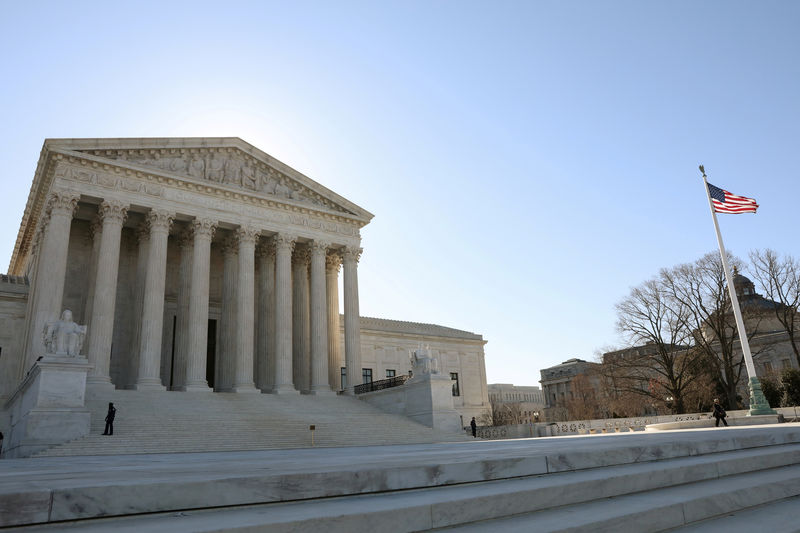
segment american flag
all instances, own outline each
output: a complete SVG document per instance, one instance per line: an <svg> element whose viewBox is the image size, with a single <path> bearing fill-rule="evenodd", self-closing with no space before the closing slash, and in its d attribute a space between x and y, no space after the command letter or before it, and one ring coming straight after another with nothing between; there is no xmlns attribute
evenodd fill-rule
<svg viewBox="0 0 800 533"><path fill-rule="evenodd" d="M757 208L759 207L755 199L739 196L719 188L709 183L708 188L711 199L715 212L722 213L731 213L735 214L742 213L756 213Z"/></svg>

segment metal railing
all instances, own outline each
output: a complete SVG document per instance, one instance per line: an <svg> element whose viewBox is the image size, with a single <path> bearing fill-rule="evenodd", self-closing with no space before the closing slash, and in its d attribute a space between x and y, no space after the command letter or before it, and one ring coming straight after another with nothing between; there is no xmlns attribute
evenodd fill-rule
<svg viewBox="0 0 800 533"><path fill-rule="evenodd" d="M359 394L381 390L403 385L410 377L407 375L402 375L380 380L354 386L354 393Z"/></svg>

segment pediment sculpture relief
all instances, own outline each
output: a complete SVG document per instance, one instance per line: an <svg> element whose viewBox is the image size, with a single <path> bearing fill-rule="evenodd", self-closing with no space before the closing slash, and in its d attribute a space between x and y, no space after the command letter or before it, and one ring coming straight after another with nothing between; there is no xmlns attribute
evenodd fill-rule
<svg viewBox="0 0 800 533"><path fill-rule="evenodd" d="M325 207L335 211L349 213L347 210L262 162L235 150L226 149L218 151L204 149L190 152L171 150L130 150L126 151L94 150L89 153L105 158L120 159L144 166L154 167L160 170L201 180L206 180L219 184L237 187L249 191L258 192L307 204Z"/></svg>

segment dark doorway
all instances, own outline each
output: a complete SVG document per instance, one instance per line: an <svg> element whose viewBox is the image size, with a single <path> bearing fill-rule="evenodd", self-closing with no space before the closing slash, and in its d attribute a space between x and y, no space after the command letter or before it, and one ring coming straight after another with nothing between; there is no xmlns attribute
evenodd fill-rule
<svg viewBox="0 0 800 533"><path fill-rule="evenodd" d="M168 388L171 390L174 385L175 354L176 331L177 329L177 316L173 314L172 328L172 332L171 353L170 362L169 379Z"/></svg>
<svg viewBox="0 0 800 533"><path fill-rule="evenodd" d="M216 332L217 320L209 319L208 322L207 355L206 379L209 387L213 389L215 385L214 384L216 352Z"/></svg>

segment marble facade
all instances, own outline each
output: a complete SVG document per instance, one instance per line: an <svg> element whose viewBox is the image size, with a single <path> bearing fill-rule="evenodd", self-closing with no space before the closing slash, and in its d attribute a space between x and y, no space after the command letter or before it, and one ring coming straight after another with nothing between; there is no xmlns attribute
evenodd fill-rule
<svg viewBox="0 0 800 533"><path fill-rule="evenodd" d="M89 325L84 351L91 366L86 386L146 389L331 394L329 347L338 344L339 328L329 328L329 322L339 322L338 300L327 303L342 266L344 271L344 307L355 311L345 318L343 361L355 385L361 375L357 267L360 254L360 229L373 218L370 213L237 138L199 139L67 139L45 141L8 274L29 277L30 289L16 381L20 382L44 349L40 333L45 324L57 320L63 308L71 309L78 323Z"/></svg>
<svg viewBox="0 0 800 533"><path fill-rule="evenodd" d="M358 264L362 252L360 231L374 215L238 138L166 138L162 139L49 139L44 142L8 272L0 283L0 399L7 401L31 372L37 359L45 353L42 328L58 319L64 309L70 309L76 323L88 326L81 353L88 361L87 390L121 389L327 395L343 389L350 394L374 367L373 380L383 379L382 360L371 338L363 339L358 297ZM456 406L471 414L487 407L482 338L475 334L441 335L446 327L431 336L447 370L458 374L470 399L456 398ZM404 372L409 350L426 338L424 330L412 338L399 326L397 372ZM378 327L380 337L388 335L385 327Z"/></svg>

